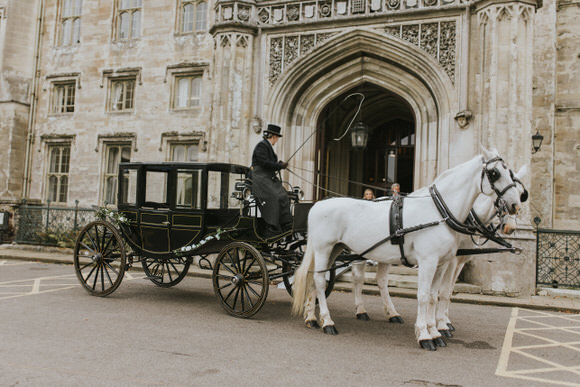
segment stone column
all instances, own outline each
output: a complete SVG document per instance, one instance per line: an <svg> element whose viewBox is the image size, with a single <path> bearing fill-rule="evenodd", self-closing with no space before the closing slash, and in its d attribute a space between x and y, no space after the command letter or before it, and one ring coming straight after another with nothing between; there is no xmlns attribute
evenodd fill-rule
<svg viewBox="0 0 580 387"><path fill-rule="evenodd" d="M248 165L251 157L248 153L249 146L248 142L255 131L252 127L254 92L253 72L254 64L254 44L257 28L254 21L255 8L253 2L239 1L218 1L215 8L216 16L216 22L210 31L214 38L215 45L212 76L213 89L212 106L209 140L209 161L228 162Z"/></svg>
<svg viewBox="0 0 580 387"><path fill-rule="evenodd" d="M496 148L509 166L515 170L524 165L531 166L531 151L532 121L533 19L536 6L524 2L515 1L509 2L484 3L475 9L476 35L473 40L479 43L472 46L472 54L479 62L475 80L475 100L477 107L476 112L479 124L479 144L489 148ZM477 256L466 268L465 277L468 281L480 284L484 292L492 294L523 295L533 294L535 290L535 241L530 221L528 203L526 203L518 217L518 231L509 239L512 244L523 249L523 253L517 256L508 253ZM523 180L529 189L531 179L530 170Z"/></svg>

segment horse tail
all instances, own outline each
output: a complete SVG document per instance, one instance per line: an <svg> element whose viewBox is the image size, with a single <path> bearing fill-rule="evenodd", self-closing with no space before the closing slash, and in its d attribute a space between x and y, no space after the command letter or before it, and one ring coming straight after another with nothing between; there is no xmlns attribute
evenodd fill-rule
<svg viewBox="0 0 580 387"><path fill-rule="evenodd" d="M306 250L301 264L294 274L294 282L292 288L293 298L292 315L301 315L304 313L306 300L312 288L313 278L314 256L314 250L309 242L307 244Z"/></svg>

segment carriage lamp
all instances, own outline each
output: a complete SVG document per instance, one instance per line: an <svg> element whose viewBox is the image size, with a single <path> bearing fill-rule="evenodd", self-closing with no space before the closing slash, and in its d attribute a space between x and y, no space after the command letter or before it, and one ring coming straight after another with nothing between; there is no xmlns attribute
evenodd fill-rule
<svg viewBox="0 0 580 387"><path fill-rule="evenodd" d="M351 130L351 137L352 147L356 149L364 149L367 144L369 133L369 127L360 120L354 125L354 126Z"/></svg>
<svg viewBox="0 0 580 387"><path fill-rule="evenodd" d="M533 149L532 154L536 153L540 150L544 137L544 136L539 133L539 130L537 130L535 134L532 137L532 143Z"/></svg>

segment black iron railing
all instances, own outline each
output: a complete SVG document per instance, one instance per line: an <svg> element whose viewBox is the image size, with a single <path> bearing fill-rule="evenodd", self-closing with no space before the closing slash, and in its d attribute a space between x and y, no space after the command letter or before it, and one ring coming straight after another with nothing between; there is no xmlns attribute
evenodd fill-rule
<svg viewBox="0 0 580 387"><path fill-rule="evenodd" d="M79 229L94 219L95 210L92 208L79 208L77 199L74 207L63 207L51 206L49 201L46 205L36 205L24 203L17 208L15 221L16 227L15 242L20 243L49 245L65 247L72 247Z"/></svg>
<svg viewBox="0 0 580 387"><path fill-rule="evenodd" d="M536 260L536 281L537 285L547 285L560 288L571 288L580 289L580 231L543 229L537 228L537 235Z"/></svg>

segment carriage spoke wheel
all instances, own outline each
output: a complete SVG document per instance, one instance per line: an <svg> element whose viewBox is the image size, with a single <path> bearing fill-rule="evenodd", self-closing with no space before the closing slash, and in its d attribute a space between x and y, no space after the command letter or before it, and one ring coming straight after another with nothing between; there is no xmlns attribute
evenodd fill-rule
<svg viewBox="0 0 580 387"><path fill-rule="evenodd" d="M160 259L155 258L143 257L141 261L142 263L143 269L149 280L158 286L168 288L177 285L187 275L191 262L190 258L186 257L175 257Z"/></svg>
<svg viewBox="0 0 580 387"><path fill-rule="evenodd" d="M225 310L233 316L245 318L251 317L261 309L267 297L269 284L268 270L261 254L252 246L244 242L233 242L224 247L217 257L214 267L212 278L215 293Z"/></svg>
<svg viewBox="0 0 580 387"><path fill-rule="evenodd" d="M97 296L107 296L118 288L123 278L126 268L126 256L124 242L119 232L113 225L108 222L99 220L90 223L81 230L76 241L74 251L74 265L76 274L83 287L91 294Z"/></svg>

